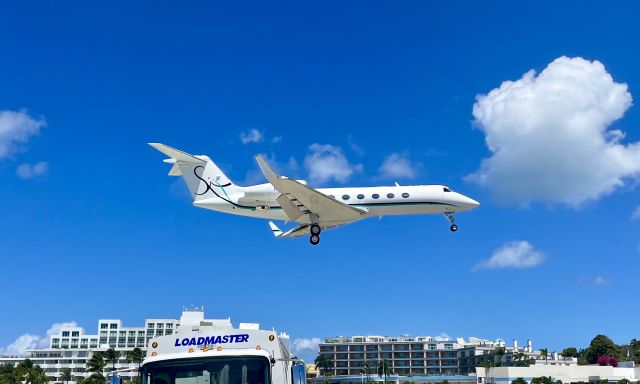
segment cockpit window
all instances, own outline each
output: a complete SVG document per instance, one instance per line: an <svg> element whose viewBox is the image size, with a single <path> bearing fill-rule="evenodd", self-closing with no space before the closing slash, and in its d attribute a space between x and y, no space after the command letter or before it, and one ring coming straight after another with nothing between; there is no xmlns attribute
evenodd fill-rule
<svg viewBox="0 0 640 384"><path fill-rule="evenodd" d="M449 188L445 187L443 189L444 192L452 192Z"/></svg>

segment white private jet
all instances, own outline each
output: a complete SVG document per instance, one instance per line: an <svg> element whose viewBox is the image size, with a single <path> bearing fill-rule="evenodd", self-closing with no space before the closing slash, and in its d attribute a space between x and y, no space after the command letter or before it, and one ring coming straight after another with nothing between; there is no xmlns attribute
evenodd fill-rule
<svg viewBox="0 0 640 384"><path fill-rule="evenodd" d="M370 217L390 215L431 214L437 213L444 214L451 224L450 229L453 233L459 229L452 214L470 210L480 206L478 202L441 185L401 186L397 183L393 186L333 188L314 189L306 185L305 181L292 179L277 174L261 155L255 157L268 183L243 187L234 184L208 156L200 155L194 156L160 143L148 143L154 148L170 157L163 162L174 164L169 172L169 176L182 176L186 183L194 199L193 205L202 208L234 214L265 219L299 222L298 226L286 232L281 231L271 220L269 224L275 236L281 238L292 238L310 234L310 244L317 245L320 240L319 234L324 230L334 228Z"/></svg>

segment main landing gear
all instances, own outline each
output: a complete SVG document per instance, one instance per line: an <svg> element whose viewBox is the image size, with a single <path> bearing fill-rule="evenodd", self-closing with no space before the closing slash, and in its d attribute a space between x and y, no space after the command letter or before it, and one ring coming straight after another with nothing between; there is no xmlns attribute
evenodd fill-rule
<svg viewBox="0 0 640 384"><path fill-rule="evenodd" d="M458 226L455 223L455 218L454 218L452 213L444 213L444 214L447 219L451 224L450 229L451 232L455 232L458 230Z"/></svg>
<svg viewBox="0 0 640 384"><path fill-rule="evenodd" d="M312 224L310 228L310 232L311 234L310 239L310 243L313 245L318 245L320 241L320 237L319 236L321 232L321 227L317 224Z"/></svg>

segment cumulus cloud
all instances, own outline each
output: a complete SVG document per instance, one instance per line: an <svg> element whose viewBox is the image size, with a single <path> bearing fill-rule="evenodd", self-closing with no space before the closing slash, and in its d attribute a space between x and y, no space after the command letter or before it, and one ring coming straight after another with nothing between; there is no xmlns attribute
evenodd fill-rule
<svg viewBox="0 0 640 384"><path fill-rule="evenodd" d="M384 160L379 169L380 176L384 178L392 178L401 179L399 178L411 179L415 178L417 174L417 164L412 163L408 156L408 155L400 153L390 153Z"/></svg>
<svg viewBox="0 0 640 384"><path fill-rule="evenodd" d="M44 348L49 346L50 337L53 335L59 334L63 327L77 327L77 323L73 321L71 322L54 323L46 332L44 336L40 336L27 333L20 336L13 342L4 347L0 347L0 356L20 356L25 355L27 350L37 348Z"/></svg>
<svg viewBox="0 0 640 384"><path fill-rule="evenodd" d="M473 107L474 124L485 133L487 145L492 154L481 162L480 169L466 178L490 189L504 203L527 204L534 202L559 203L575 208L588 201L594 200L611 193L629 180L640 177L640 142L623 144L624 133L611 128L611 124L622 116L633 103L626 84L615 82L602 63L581 58L560 57L552 62L538 76L533 69L515 81L506 81L485 95L479 95Z"/></svg>
<svg viewBox="0 0 640 384"><path fill-rule="evenodd" d="M48 162L41 161L33 164L26 163L19 165L16 171L17 176L23 179L30 179L45 175L47 174L48 170Z"/></svg>
<svg viewBox="0 0 640 384"><path fill-rule="evenodd" d="M545 256L542 252L535 250L531 244L526 241L513 241L506 243L496 250L489 259L482 261L475 266L472 270L477 271L487 269L503 269L507 268L516 269L521 269L535 267L544 261Z"/></svg>
<svg viewBox="0 0 640 384"><path fill-rule="evenodd" d="M362 165L358 164L354 165L350 164L340 147L333 146L328 144L323 145L314 142L309 148L309 152L304 160L304 165L309 175L310 181L318 183L323 183L329 181L335 181L341 183L347 182L354 173L362 171Z"/></svg>
<svg viewBox="0 0 640 384"><path fill-rule="evenodd" d="M315 352L318 350L318 346L321 342L321 338L314 337L312 338L298 338L293 341L292 346L292 352L298 355L302 353Z"/></svg>
<svg viewBox="0 0 640 384"><path fill-rule="evenodd" d="M242 143L246 145L252 143L257 143L261 142L264 138L264 134L262 132L255 128L251 128L248 132L244 132L240 133L240 139Z"/></svg>
<svg viewBox="0 0 640 384"><path fill-rule="evenodd" d="M632 211L631 218L633 220L640 220L640 206L637 206L633 212Z"/></svg>
<svg viewBox="0 0 640 384"><path fill-rule="evenodd" d="M17 111L4 110L0 112L0 160L24 149L24 146L31 138L39 133L41 128L47 125L44 119L35 119L28 115L25 110Z"/></svg>

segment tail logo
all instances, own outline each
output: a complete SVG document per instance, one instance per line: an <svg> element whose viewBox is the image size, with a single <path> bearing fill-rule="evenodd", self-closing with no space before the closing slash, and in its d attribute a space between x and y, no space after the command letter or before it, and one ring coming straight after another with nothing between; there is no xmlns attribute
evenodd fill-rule
<svg viewBox="0 0 640 384"><path fill-rule="evenodd" d="M223 188L231 185L231 183L230 182L226 184L222 185L210 180L209 181L205 180L202 176L197 173L198 169L202 169L202 175L204 172L204 166L196 166L193 171L196 178L205 183L206 187L206 188L203 192L199 193L194 193L198 196L204 195L205 194L210 191L219 196L214 190L213 187L217 187L222 189L223 193L224 192Z"/></svg>

